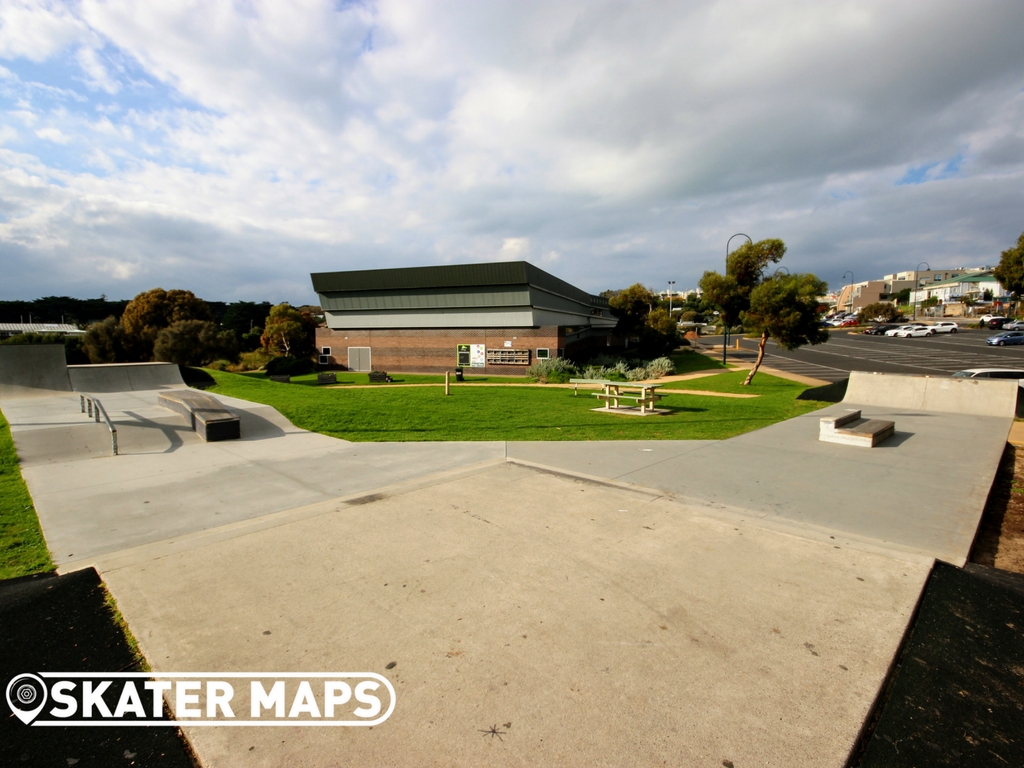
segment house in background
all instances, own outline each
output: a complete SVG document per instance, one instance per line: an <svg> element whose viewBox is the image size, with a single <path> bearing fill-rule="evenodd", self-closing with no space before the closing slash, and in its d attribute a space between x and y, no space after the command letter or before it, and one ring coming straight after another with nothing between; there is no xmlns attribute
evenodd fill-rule
<svg viewBox="0 0 1024 768"><path fill-rule="evenodd" d="M612 316L607 299L587 293L529 263L528 261L315 273L310 275L325 315L326 326L317 330L316 342L322 367L358 371L444 372L460 366L495 375L521 375L536 359L596 354L611 344L616 318Z"/></svg>

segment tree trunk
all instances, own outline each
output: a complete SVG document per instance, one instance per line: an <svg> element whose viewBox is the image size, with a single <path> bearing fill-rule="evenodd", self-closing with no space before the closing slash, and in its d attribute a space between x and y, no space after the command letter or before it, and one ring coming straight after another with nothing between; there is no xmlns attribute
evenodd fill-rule
<svg viewBox="0 0 1024 768"><path fill-rule="evenodd" d="M769 335L767 331L763 332L759 342L758 356L754 366L744 382L744 386L750 385L762 362L764 357L765 348Z"/></svg>

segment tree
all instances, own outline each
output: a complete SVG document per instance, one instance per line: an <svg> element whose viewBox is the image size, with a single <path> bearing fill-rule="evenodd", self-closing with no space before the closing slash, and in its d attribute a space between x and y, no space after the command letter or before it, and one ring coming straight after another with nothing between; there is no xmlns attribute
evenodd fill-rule
<svg viewBox="0 0 1024 768"><path fill-rule="evenodd" d="M743 385L750 385L763 360L766 343L769 338L774 339L778 345L788 350L795 349L806 344L817 344L827 341L829 337L828 331L821 327L819 309L821 296L827 292L827 284L812 274L795 274L791 275L778 275L764 280L751 291L749 299L749 309L743 313L744 324L750 330L760 333L758 357Z"/></svg>
<svg viewBox="0 0 1024 768"><path fill-rule="evenodd" d="M657 293L638 283L625 289L614 292L606 292L612 312L619 319L615 331L624 338L637 340L637 354L656 356L667 354L679 344L678 330L675 321L669 317L668 310L659 306L660 299Z"/></svg>
<svg viewBox="0 0 1024 768"><path fill-rule="evenodd" d="M1011 248L1002 252L999 265L994 269L994 276L1006 292L1012 294L1015 299L1019 299L1024 293L1024 232L1018 239L1016 247Z"/></svg>
<svg viewBox="0 0 1024 768"><path fill-rule="evenodd" d="M173 323L159 332L154 343L154 355L156 360L190 366L200 366L218 359L234 359L237 355L237 341L233 330L220 331L214 322L199 320L181 320Z"/></svg>
<svg viewBox="0 0 1024 768"><path fill-rule="evenodd" d="M717 308L727 328L740 323L742 314L749 309L751 292L765 280L764 274L768 266L781 260L787 248L781 239L767 239L753 243L748 243L733 251L727 258L725 275L710 271L705 272L700 282L704 300Z"/></svg>
<svg viewBox="0 0 1024 768"><path fill-rule="evenodd" d="M116 317L110 316L104 320L90 324L83 339L83 346L90 362L95 364L123 362L129 362L137 360L137 351L133 343Z"/></svg>
<svg viewBox="0 0 1024 768"><path fill-rule="evenodd" d="M315 333L316 322L310 314L300 312L286 302L273 307L265 321L261 344L270 354L292 356L299 358L311 357L314 351L313 337Z"/></svg>
<svg viewBox="0 0 1024 768"><path fill-rule="evenodd" d="M162 288L157 288L139 294L127 305L121 318L121 323L127 336L139 347L141 359L148 360L152 358L153 348L157 335L164 329L175 323L187 320L212 321L213 317L206 303L197 297L190 291L176 289L165 292Z"/></svg>
<svg viewBox="0 0 1024 768"><path fill-rule="evenodd" d="M886 302L878 302L866 306L861 309L858 314L858 322L862 324L873 321L878 320L882 322L891 322L902 320L903 316L898 307Z"/></svg>

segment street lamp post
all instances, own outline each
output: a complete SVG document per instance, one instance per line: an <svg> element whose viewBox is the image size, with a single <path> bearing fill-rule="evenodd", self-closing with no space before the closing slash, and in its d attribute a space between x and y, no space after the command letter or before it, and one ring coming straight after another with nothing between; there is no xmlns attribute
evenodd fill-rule
<svg viewBox="0 0 1024 768"><path fill-rule="evenodd" d="M671 320L672 314L672 289L676 281L671 281L667 281L669 287L668 291L669 297L669 314Z"/></svg>
<svg viewBox="0 0 1024 768"><path fill-rule="evenodd" d="M729 336L729 332L726 318L722 314L723 324L723 354L722 361L725 365L727 361L727 349ZM745 237L752 246L752 239L747 235L743 233L736 233L727 240L726 253L726 260L725 277L728 273L728 264L729 246L732 239L738 236Z"/></svg>
<svg viewBox="0 0 1024 768"><path fill-rule="evenodd" d="M849 298L850 306L850 310L851 314L853 310L853 287L854 273L849 270L844 273L843 277L845 278L848 273L850 276L850 284L849 282L850 294Z"/></svg>
<svg viewBox="0 0 1024 768"><path fill-rule="evenodd" d="M930 271L930 266L927 262L921 261L915 268L915 275L914 284L912 289L913 295L911 300L913 305L913 312L912 319L916 321L916 305L917 307L916 295L918 291L918 273L922 265L924 265L926 269Z"/></svg>

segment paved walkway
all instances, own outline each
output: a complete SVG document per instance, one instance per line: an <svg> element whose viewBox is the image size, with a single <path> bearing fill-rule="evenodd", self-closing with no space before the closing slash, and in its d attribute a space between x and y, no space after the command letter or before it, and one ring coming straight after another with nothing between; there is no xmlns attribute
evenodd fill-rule
<svg viewBox="0 0 1024 768"><path fill-rule="evenodd" d="M49 545L64 571L96 563L154 669L221 671L372 671L386 674L398 691L394 716L373 729L233 729L184 727L205 765L576 765L629 764L841 766L890 664L928 573L932 557L965 558L1011 419L873 407L864 414L896 420L897 436L876 450L817 442L818 412L726 441L636 441L613 443L349 443L296 429L269 407L220 397L242 415L243 440L206 444L185 428L183 420L156 405L156 391L105 394L126 455L110 457L107 431L87 421L71 394L2 402ZM497 724L502 740L483 733Z"/></svg>

